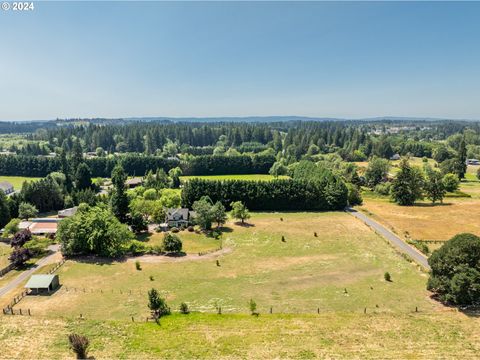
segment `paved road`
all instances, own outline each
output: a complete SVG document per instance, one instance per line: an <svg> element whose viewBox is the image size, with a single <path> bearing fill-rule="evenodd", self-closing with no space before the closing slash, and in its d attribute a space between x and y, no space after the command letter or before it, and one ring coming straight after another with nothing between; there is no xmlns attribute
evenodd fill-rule
<svg viewBox="0 0 480 360"><path fill-rule="evenodd" d="M400 251L406 254L412 258L416 262L425 268L425 269L430 270L430 267L427 260L427 257L409 245L399 237L393 233L385 227L379 223L370 218L366 215L352 208L347 208L346 211L355 217L363 222L385 238L391 243Z"/></svg>
<svg viewBox="0 0 480 360"><path fill-rule="evenodd" d="M9 283L0 289L0 297L6 294L10 291L14 289L18 286L31 275L37 270L41 267L52 262L55 256L59 249L59 245L52 245L47 248L52 252L45 257L41 259L33 266L29 269L23 272Z"/></svg>

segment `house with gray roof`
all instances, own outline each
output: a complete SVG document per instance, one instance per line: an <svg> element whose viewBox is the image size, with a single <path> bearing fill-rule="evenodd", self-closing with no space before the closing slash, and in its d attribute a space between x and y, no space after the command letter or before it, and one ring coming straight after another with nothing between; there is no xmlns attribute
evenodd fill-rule
<svg viewBox="0 0 480 360"><path fill-rule="evenodd" d="M0 190L4 192L7 195L14 193L14 187L10 182L6 181L1 181L0 184Z"/></svg>
<svg viewBox="0 0 480 360"><path fill-rule="evenodd" d="M191 225L195 213L187 208L171 208L166 210L166 216L165 223L170 227L178 227L176 228L185 227Z"/></svg>

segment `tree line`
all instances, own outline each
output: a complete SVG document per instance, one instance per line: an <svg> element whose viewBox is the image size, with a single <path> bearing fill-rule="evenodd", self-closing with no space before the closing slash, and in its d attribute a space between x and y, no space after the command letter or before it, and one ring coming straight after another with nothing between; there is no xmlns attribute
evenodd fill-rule
<svg viewBox="0 0 480 360"><path fill-rule="evenodd" d="M182 206L190 207L200 198L207 196L214 202L220 201L227 209L232 202L241 201L249 210L265 211L298 210L326 211L331 210L342 210L347 204L347 189L345 184L339 177L331 176L316 181L296 180L250 181L227 180L223 181L216 181L200 179L193 179L185 183L182 193Z"/></svg>

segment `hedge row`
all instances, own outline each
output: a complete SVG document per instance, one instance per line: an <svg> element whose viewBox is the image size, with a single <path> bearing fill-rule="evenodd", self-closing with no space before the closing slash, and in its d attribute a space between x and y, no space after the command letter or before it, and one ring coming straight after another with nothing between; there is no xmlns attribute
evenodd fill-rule
<svg viewBox="0 0 480 360"><path fill-rule="evenodd" d="M344 209L347 204L347 189L344 182L340 179L332 176L323 178L318 181L290 180L276 180L268 182L262 181L247 181L229 180L221 181L198 179L193 179L185 183L182 193L182 206L191 207L194 202L204 196L209 196L213 202L221 201L228 209L232 201L242 201L250 210L269 211L292 210L313 210L317 211L340 210Z"/></svg>

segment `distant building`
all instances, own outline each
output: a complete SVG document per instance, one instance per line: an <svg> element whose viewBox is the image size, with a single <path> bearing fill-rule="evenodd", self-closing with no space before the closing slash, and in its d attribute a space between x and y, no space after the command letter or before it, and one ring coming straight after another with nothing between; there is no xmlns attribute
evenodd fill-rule
<svg viewBox="0 0 480 360"><path fill-rule="evenodd" d="M19 227L20 230L29 229L32 234L37 235L53 235L57 233L58 224L61 219L57 218L33 218L35 219L25 220L20 222Z"/></svg>
<svg viewBox="0 0 480 360"><path fill-rule="evenodd" d="M25 286L29 291L30 289L30 294L35 294L50 293L56 290L59 286L59 279L58 275L54 274L41 274L37 275L32 275L29 280Z"/></svg>
<svg viewBox="0 0 480 360"><path fill-rule="evenodd" d="M136 178L127 179L125 183L126 184L128 188L134 188L143 184L143 179L138 177L134 177Z"/></svg>
<svg viewBox="0 0 480 360"><path fill-rule="evenodd" d="M4 192L7 195L13 193L14 193L14 188L12 184L10 182L6 181L2 181L1 183L0 181L0 190Z"/></svg>
<svg viewBox="0 0 480 360"><path fill-rule="evenodd" d="M71 208L70 208L58 211L58 217L60 218L64 218L74 216L77 211L78 207L73 207Z"/></svg>
<svg viewBox="0 0 480 360"><path fill-rule="evenodd" d="M191 211L187 208L174 208L172 209L167 209L166 212L165 224L169 227L186 227L190 225L196 212Z"/></svg>
<svg viewBox="0 0 480 360"><path fill-rule="evenodd" d="M480 165L480 160L476 159L467 159L466 164L469 165Z"/></svg>
<svg viewBox="0 0 480 360"><path fill-rule="evenodd" d="M390 157L390 160L400 160L401 158L401 156L397 153Z"/></svg>

